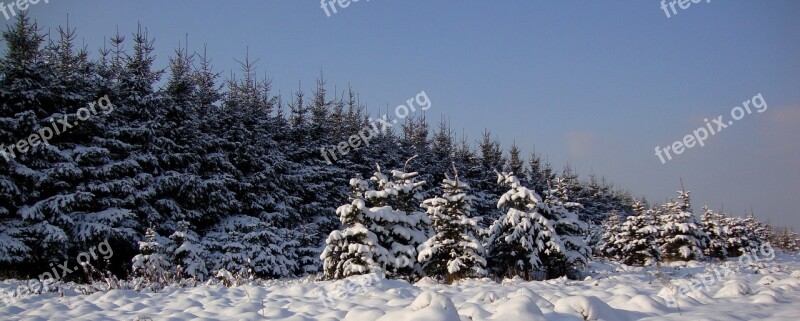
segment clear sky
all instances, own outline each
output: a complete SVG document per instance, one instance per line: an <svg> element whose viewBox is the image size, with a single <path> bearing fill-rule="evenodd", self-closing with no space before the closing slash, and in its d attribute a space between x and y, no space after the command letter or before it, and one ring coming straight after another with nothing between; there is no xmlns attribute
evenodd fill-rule
<svg viewBox="0 0 800 321"><path fill-rule="evenodd" d="M487 127L508 147L513 140L527 152L534 148L559 168L568 162L581 174L597 173L654 202L674 196L681 178L692 193L696 211L705 203L739 216L753 208L757 216L778 225L800 226L800 149L800 0L744 1L702 1L667 17L659 1L420 1L360 0L328 17L317 0L217 1L92 1L43 0L27 9L43 28L54 28L69 21L92 51L117 29L129 35L140 21L156 39L158 66L165 67L167 58L188 33L190 49L199 50L205 42L217 69L226 73L237 68L234 58L244 58L247 49L283 94L298 89L298 80L308 92L322 69L329 84L340 90L350 84L372 110L400 104L423 89L433 102L427 116L434 121L446 114L456 129L476 141ZM762 113L753 112L709 139L662 164L653 149L666 146L705 125L704 119L724 115L728 121L731 109L761 92L769 108Z"/></svg>

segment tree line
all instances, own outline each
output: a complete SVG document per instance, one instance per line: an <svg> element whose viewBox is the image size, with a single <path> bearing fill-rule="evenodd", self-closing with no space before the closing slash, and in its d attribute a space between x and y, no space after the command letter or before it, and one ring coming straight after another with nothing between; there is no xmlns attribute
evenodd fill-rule
<svg viewBox="0 0 800 321"><path fill-rule="evenodd" d="M550 191L557 185L570 204L561 204L586 225L586 245L593 246L602 238L602 222L609 212L632 213L635 198L600 177L581 178L568 166L558 171L538 153L525 158L515 144L506 152L488 130L476 141L455 134L444 120L433 127L423 115L408 118L396 129L373 136L369 147L356 149L330 164L319 154L321 149L335 145L369 125L370 114L352 89L331 92L322 76L308 94L301 88L288 95L274 94L269 77L259 77L255 62L246 56L240 63L242 69L223 80L204 50L193 51L179 44L165 69L155 68L153 38L141 26L131 35L114 34L94 53L75 44L76 30L65 27L46 34L23 13L2 35L8 47L0 61L0 144L8 147L51 125L54 119L77 118L77 111L104 97L113 104L113 112L97 114L44 143L29 147L26 152L0 159L0 268L5 277L31 277L47 271L50 263L64 262L93 245L108 240L116 255L94 267L125 277L158 267L173 270L175 276L204 280L222 271L267 279L325 273L320 256L331 239L330 231L350 229L352 219L342 219L341 202L354 198L351 177L375 177L376 164L415 173L414 180L429 182L414 200L402 201L408 213L423 211L419 219L441 227L442 239L473 228L445 217L458 202L460 191L469 185L470 211L460 210L476 231L494 228L500 236L509 227L499 223L513 208L515 215L533 218L533 211L547 217L545 206L511 199L498 208L498 202L509 190L527 186L530 194L545 195L538 204L547 204ZM369 207L393 205L397 200L360 196ZM439 251L435 241L410 260ZM496 171L517 174L498 185ZM412 179L388 175L386 181L395 184ZM509 257L502 270L490 273L513 273ZM441 272L451 268L437 263L426 267ZM488 268L498 257L486 256ZM432 235L416 238L425 244ZM522 270L533 270L530 259ZM378 192L385 187L364 187ZM469 267L471 258L459 261ZM384 241L403 239L387 236Z"/></svg>

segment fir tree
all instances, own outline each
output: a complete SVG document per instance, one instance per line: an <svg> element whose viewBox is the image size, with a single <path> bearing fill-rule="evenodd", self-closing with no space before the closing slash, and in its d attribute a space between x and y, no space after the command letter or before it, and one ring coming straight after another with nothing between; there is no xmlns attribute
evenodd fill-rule
<svg viewBox="0 0 800 321"><path fill-rule="evenodd" d="M727 256L727 243L726 245L727 236L724 228L719 220L719 216L706 206L703 209L704 213L701 218L703 230L708 237L709 241L707 245L704 249L704 255L710 258L721 260L724 260Z"/></svg>
<svg viewBox="0 0 800 321"><path fill-rule="evenodd" d="M660 258L656 242L656 238L658 235L658 230L654 225L653 211L647 208L638 201L634 206L634 212L627 217L622 225L618 240L621 252L620 257L621 261L628 265L637 265L639 266L652 264Z"/></svg>
<svg viewBox="0 0 800 321"><path fill-rule="evenodd" d="M697 260L703 258L703 249L705 245L707 237L703 232L701 226L691 211L689 193L684 191L679 191L679 202L668 202L662 206L662 212L659 218L661 223L660 236L658 240L659 249L664 261L685 260Z"/></svg>
<svg viewBox="0 0 800 321"><path fill-rule="evenodd" d="M377 186L376 190L364 192L366 200L373 206L367 214L374 224L369 229L377 235L379 243L390 252L389 263L387 270L389 276L408 278L415 278L421 271L421 267L417 260L418 254L416 248L428 239L430 232L430 219L422 212L418 210L421 197L419 190L425 181L416 181L417 172L407 173L403 171L395 170L391 171L392 179L384 174L379 165L371 180Z"/></svg>
<svg viewBox="0 0 800 321"><path fill-rule="evenodd" d="M531 278L531 272L543 267L539 255L546 250L557 251L556 246L557 242L553 242L552 237L556 236L554 222L544 217L539 211L538 204L543 201L539 195L520 184L516 177L508 173L498 173L498 183L510 189L498 201L497 207L507 212L492 224L488 232L487 244L489 255L489 265L497 275L502 276L521 275L527 279Z"/></svg>
<svg viewBox="0 0 800 321"><path fill-rule="evenodd" d="M467 184L459 180L457 173L454 169L454 179L446 178L442 181L442 189L444 194L440 197L431 198L424 201L422 207L426 209L431 221L435 234L419 247L418 259L427 275L438 276L444 276L446 280L450 282L466 277L480 277L486 274L486 254L483 246L477 237L477 222L470 218L471 206L471 197L465 193L470 190Z"/></svg>
<svg viewBox="0 0 800 321"><path fill-rule="evenodd" d="M800 252L800 237L797 233L793 231L788 228L784 228L781 232L776 232L776 241L774 242L776 247L790 253L795 253Z"/></svg>
<svg viewBox="0 0 800 321"><path fill-rule="evenodd" d="M548 236L549 244L554 244L554 250L546 250L539 254L546 268L548 278L554 278L566 275L573 269L580 269L588 265L588 260L591 255L591 249L587 246L585 239L588 234L588 225L579 218L577 212L583 208L581 204L569 201L566 179L559 177L553 182L554 186L547 194L543 202L538 204L540 213L554 225L555 233Z"/></svg>
<svg viewBox="0 0 800 321"><path fill-rule="evenodd" d="M177 230L169 237L173 245L169 252L172 254L172 264L175 268L177 277L193 278L203 282L208 276L208 272L205 263L204 258L207 254L202 246L196 233L190 229L190 224L186 221L180 221L177 225Z"/></svg>
<svg viewBox="0 0 800 321"><path fill-rule="evenodd" d="M153 290L158 290L171 281L172 277L170 271L171 267L169 262L164 255L164 248L160 241L162 239L154 229L148 227L144 241L139 242L139 254L134 257L132 261L133 274L144 279L146 285L150 286Z"/></svg>
<svg viewBox="0 0 800 321"><path fill-rule="evenodd" d="M213 271L224 270L246 278L253 277L267 277L278 278L293 275L297 268L297 262L294 249L297 245L286 230L275 227L252 216L236 215L223 220L209 233L201 241L209 254L205 265Z"/></svg>
<svg viewBox="0 0 800 321"><path fill-rule="evenodd" d="M367 228L373 224L370 218L369 211L365 203L364 194L369 188L369 181L354 178L349 181L352 191L350 198L350 204L343 205L336 210L345 229L341 231L337 230L331 232L326 242L326 246L320 257L323 263L324 275L326 279L338 279L371 272L382 272L389 259L389 252L379 244L377 236Z"/></svg>
<svg viewBox="0 0 800 321"><path fill-rule="evenodd" d="M521 152L515 142L514 142L509 150L509 155L507 164L504 170L508 172L517 174L521 184L526 185L529 183L525 175L526 171L524 160L521 155Z"/></svg>
<svg viewBox="0 0 800 321"><path fill-rule="evenodd" d="M729 257L737 257L748 253L755 248L756 242L751 239L752 233L748 232L742 218L736 217L725 217L724 222L725 228L723 233L727 236L726 245L726 250Z"/></svg>
<svg viewBox="0 0 800 321"><path fill-rule="evenodd" d="M604 232L600 242L595 253L599 256L609 258L613 260L621 260L622 248L624 241L620 237L622 229L622 221L625 219L616 211L612 211L602 225Z"/></svg>

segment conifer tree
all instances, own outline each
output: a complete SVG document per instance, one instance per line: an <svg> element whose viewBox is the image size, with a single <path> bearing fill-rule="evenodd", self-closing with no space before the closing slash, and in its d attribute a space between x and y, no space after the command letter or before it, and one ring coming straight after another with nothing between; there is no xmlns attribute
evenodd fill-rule
<svg viewBox="0 0 800 321"><path fill-rule="evenodd" d="M538 205L542 200L538 194L521 185L514 175L507 173L498 173L498 183L510 189L498 201L497 207L504 210L506 214L502 216L491 225L486 242L490 256L488 265L493 269L495 274L502 276L520 275L527 279L531 278L531 272L542 268L542 262L539 255L546 250L557 251L556 244L552 238L556 235L554 223L543 216Z"/></svg>
<svg viewBox="0 0 800 321"><path fill-rule="evenodd" d="M424 201L422 205L430 218L435 234L419 247L418 259L427 275L440 276L451 282L466 277L480 277L486 275L486 254L483 246L477 235L477 222L470 218L471 206L471 197L466 194L470 189L468 185L460 180L454 168L454 180L447 177L442 181L442 189L444 194L440 197L431 198Z"/></svg>
<svg viewBox="0 0 800 321"><path fill-rule="evenodd" d="M652 210L648 209L638 201L634 206L634 212L627 217L621 228L618 241L620 242L621 250L620 258L622 262L628 265L648 265L658 261L660 257L656 243L656 238L658 235L658 230L654 225L654 219L652 215Z"/></svg>
<svg viewBox="0 0 800 321"><path fill-rule="evenodd" d="M389 252L379 243L378 238L368 227L372 227L373 223L369 215L370 209L366 207L364 192L369 191L369 181L356 178L350 180L351 191L350 204L343 205L337 209L341 223L345 227L343 231L335 230L331 232L326 242L326 246L320 257L323 263L324 275L326 279L338 279L377 271L382 272L389 260Z"/></svg>
<svg viewBox="0 0 800 321"><path fill-rule="evenodd" d="M171 253L172 264L175 268L177 277L186 278L193 278L199 281L204 281L208 276L208 272L205 263L204 258L207 254L201 244L197 235L190 228L189 222L185 221L179 221L177 225L177 230L169 237L172 242L172 246L169 252Z"/></svg>
<svg viewBox="0 0 800 321"><path fill-rule="evenodd" d="M797 233L793 231L788 228L785 228L781 231L776 233L776 241L774 242L776 247L790 253L796 253L800 251L800 237Z"/></svg>
<svg viewBox="0 0 800 321"><path fill-rule="evenodd" d="M752 233L748 232L742 218L738 217L724 217L724 222L725 228L724 233L727 237L726 242L726 250L729 257L737 257L748 253L750 250L755 248L755 241L751 240Z"/></svg>
<svg viewBox="0 0 800 321"><path fill-rule="evenodd" d="M691 211L689 192L679 191L679 201L668 202L662 206L662 213L659 218L661 223L660 236L658 240L659 248L663 261L686 260L697 260L703 258L703 248L705 247L707 236L703 232L701 226Z"/></svg>
<svg viewBox="0 0 800 321"><path fill-rule="evenodd" d="M617 211L612 211L602 225L604 232L600 242L595 253L599 256L609 258L613 260L621 260L621 249L625 242L620 237L622 229L622 221L624 220Z"/></svg>
<svg viewBox="0 0 800 321"><path fill-rule="evenodd" d="M391 178L383 173L379 165L376 171L370 180L376 184L376 190L364 192L366 200L373 205L368 214L374 224L369 229L375 232L381 245L389 251L390 257L387 268L387 272L389 276L399 277L412 279L421 273L421 266L417 260L418 255L417 248L429 238L431 221L419 208L421 197L420 190L425 181L416 181L417 173L413 172L409 173L398 170L391 171Z"/></svg>
<svg viewBox="0 0 800 321"><path fill-rule="evenodd" d="M548 244L554 244L554 249L546 250L539 254L547 270L548 279L567 275L571 270L584 268L588 264L588 260L591 255L591 250L586 243L585 239L588 235L588 225L579 218L577 212L583 208L581 204L570 201L567 189L567 182L563 177L559 177L553 182L553 186L548 192L543 202L538 204L540 213L554 225L555 233L548 236Z"/></svg>
<svg viewBox="0 0 800 321"><path fill-rule="evenodd" d="M167 284L172 278L170 262L164 257L164 248L160 241L162 239L154 229L148 228L146 232L144 241L139 242L139 254L134 257L132 261L132 267L134 275L143 278L146 285L151 287L155 290L158 290Z"/></svg>
<svg viewBox="0 0 800 321"><path fill-rule="evenodd" d="M718 219L718 215L706 206L703 209L704 213L701 218L703 230L708 237L709 241L707 245L704 249L704 255L710 258L721 260L724 260L727 256L726 243L727 237L726 232L720 221Z"/></svg>

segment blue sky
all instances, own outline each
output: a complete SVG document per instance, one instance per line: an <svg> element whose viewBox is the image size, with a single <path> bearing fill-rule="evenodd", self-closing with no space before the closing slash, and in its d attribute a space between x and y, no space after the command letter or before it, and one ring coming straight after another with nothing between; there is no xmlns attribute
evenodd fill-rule
<svg viewBox="0 0 800 321"><path fill-rule="evenodd" d="M298 89L298 80L307 91L322 69L329 85L342 89L351 84L372 110L398 105L424 89L433 103L427 117L435 121L445 114L456 129L476 141L486 127L508 146L513 140L527 152L534 148L559 167L568 162L583 175L595 172L654 202L674 196L682 178L693 194L696 210L706 203L739 216L753 207L757 216L778 225L800 226L799 170L800 104L800 0L699 2L667 19L658 1L416 1L362 0L328 17L315 0L247 1L52 1L31 6L30 12L43 28L54 28L69 21L92 51L117 29L129 35L140 21L156 39L158 66L165 67L167 57L188 32L190 49L201 49L205 43L217 69L227 75L238 68L234 58L242 59L247 51L283 94ZM705 147L695 146L663 165L654 154L655 145L666 146L704 125L703 119L725 114L760 92L770 107L763 113L752 113L706 141Z"/></svg>

